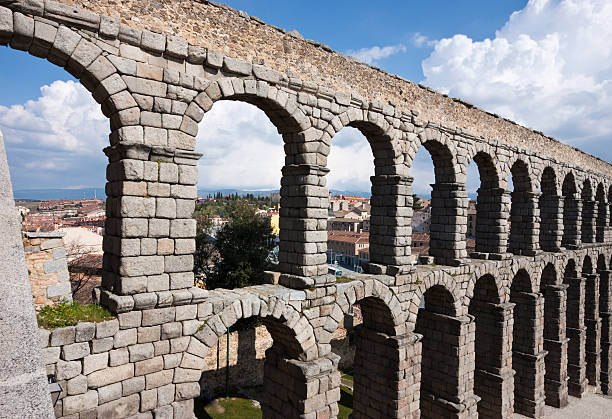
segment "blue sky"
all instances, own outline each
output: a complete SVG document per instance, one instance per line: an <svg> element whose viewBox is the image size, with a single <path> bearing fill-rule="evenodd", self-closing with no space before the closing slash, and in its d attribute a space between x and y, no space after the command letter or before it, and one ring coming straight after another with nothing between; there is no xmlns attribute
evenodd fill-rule
<svg viewBox="0 0 612 419"><path fill-rule="evenodd" d="M335 49L412 80L423 83L540 130L607 160L612 160L612 151L606 144L612 132L612 31L612 4L607 0L439 1L416 2L315 1L289 6L286 1L235 0L224 3L288 30L295 29L304 36L327 44ZM86 91L62 69L22 52L0 47L0 66L0 127L4 134L15 189L103 186L106 160L101 150L107 143L108 123ZM205 154L200 164L200 186L204 188L243 187L253 189L278 187L283 154L281 139L261 111L244 104L218 103L204 119L207 128L198 135L198 150ZM357 131L342 130L329 157L329 185L334 189L367 190L372 157L365 140ZM434 176L426 152L420 152L413 168L416 192L426 195ZM467 190L477 189L477 174L473 169ZM237 145L232 152L225 146L231 139ZM238 167L233 152L244 158ZM270 163L261 165L262 158Z"/></svg>

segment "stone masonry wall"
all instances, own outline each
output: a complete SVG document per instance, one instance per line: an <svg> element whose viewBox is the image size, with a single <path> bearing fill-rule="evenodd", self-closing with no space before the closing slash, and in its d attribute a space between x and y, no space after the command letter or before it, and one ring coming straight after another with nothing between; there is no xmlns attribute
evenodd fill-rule
<svg viewBox="0 0 612 419"><path fill-rule="evenodd" d="M46 233L31 233L25 232L23 242L29 276L32 287L32 294L34 298L34 303L37 310L47 305L63 300L72 301L72 293L63 239L63 233L54 232Z"/></svg>
<svg viewBox="0 0 612 419"><path fill-rule="evenodd" d="M272 345L273 341L265 326L261 325L254 328L243 329L230 332L229 349L230 386L249 387L262 385L264 378L264 370L263 366L266 352ZM211 398L224 392L226 379L227 358L227 334L219 338L218 344L210 350L205 359L205 365L200 383L203 395Z"/></svg>
<svg viewBox="0 0 612 419"><path fill-rule="evenodd" d="M266 24L260 19L222 4L200 0L160 0L152 2L144 2L137 0L94 0L85 2L76 0L60 0L61 3L78 6L102 15L114 17L130 27L171 35L179 35L195 45L255 64L264 65L285 74L289 78L298 78L306 82L313 82L333 91L351 92L366 101L393 105L403 112L417 111L422 118L443 125L473 133L479 136L530 149L537 153L543 153L561 160L571 160L580 166L612 175L612 170L607 163L570 146L558 142L552 138L480 109L461 99L451 98L426 87L360 62L316 41L306 40L298 33Z"/></svg>
<svg viewBox="0 0 612 419"><path fill-rule="evenodd" d="M357 340L355 387L362 396L360 410L364 418L381 412L396 417L436 417L473 418L481 411L509 418L517 407L536 417L543 402L563 407L569 394L580 396L588 383L610 389L610 321L609 284L604 273L612 264L610 234L593 234L612 225L596 224L592 190L597 192L597 211L612 201L612 166L549 140L533 132L329 51L326 46L305 41L224 7L194 2L77 2L103 12L103 16L58 2L37 0L0 0L0 43L61 65L89 89L110 121L107 176L107 205L101 302L118 317L114 320L41 332L48 373L54 373L64 389L55 414L71 418L190 418L208 353L240 319L259 318L274 342L265 354L262 411L265 418L336 418L340 393L339 357L332 352L332 338L353 305L360 304L364 322ZM194 287L193 262L196 227L193 215L199 154L193 152L201 119L219 99L249 102L263 110L284 138L286 154L281 183L279 284L211 291ZM359 129L369 141L374 158L372 217L372 264L354 281L338 284L326 266L328 190L326 186L327 160L335 134L347 125ZM412 160L420 147L425 147L435 163L435 198L432 202L432 265L410 267ZM478 212L493 226L473 259L468 259L465 240L467 224L466 166L475 160L482 176ZM512 335L517 322L509 301L512 287L527 293L544 290L545 308L522 314L534 325L548 324L527 330L534 345L522 348L529 362L513 365L513 354L525 337ZM540 248L540 211L540 188L550 202L564 202L563 232L558 224L554 242ZM521 368L520 380L531 383L528 392L517 392L513 370ZM599 287L584 287L584 273L604 277ZM469 313L468 308L479 299L485 312ZM516 190L506 191L511 172ZM136 29L143 23L160 31ZM599 291L601 308L593 304ZM563 247L553 249L561 235ZM408 355L421 353L421 362ZM591 273L596 259L598 274Z"/></svg>

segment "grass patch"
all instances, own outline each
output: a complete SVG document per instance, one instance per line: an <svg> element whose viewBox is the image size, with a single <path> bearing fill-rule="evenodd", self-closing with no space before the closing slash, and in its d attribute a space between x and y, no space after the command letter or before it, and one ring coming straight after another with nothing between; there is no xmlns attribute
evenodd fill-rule
<svg viewBox="0 0 612 419"><path fill-rule="evenodd" d="M194 412L197 418L202 419L241 419L245 418L254 419L258 419L262 418L262 412L260 408L253 406L251 400L240 397L231 397L229 398L219 398L206 405L198 398L195 401L195 405Z"/></svg>
<svg viewBox="0 0 612 419"><path fill-rule="evenodd" d="M341 371L341 384L340 388L341 392L341 397L338 403L339 411L338 415L338 419L348 419L353 410L353 394L352 390L354 381L352 369L348 369Z"/></svg>
<svg viewBox="0 0 612 419"><path fill-rule="evenodd" d="M341 397L338 403L339 411L338 415L338 419L348 419L353 410L353 392L347 388L341 385Z"/></svg>
<svg viewBox="0 0 612 419"><path fill-rule="evenodd" d="M54 305L43 307L37 315L38 326L48 329L52 329L75 325L80 322L101 322L115 317L105 308L97 304L91 304L83 305L75 301L73 302L63 301Z"/></svg>
<svg viewBox="0 0 612 419"><path fill-rule="evenodd" d="M336 279L336 283L345 283L350 282L355 280L355 278L350 277L343 275L341 276L337 276Z"/></svg>

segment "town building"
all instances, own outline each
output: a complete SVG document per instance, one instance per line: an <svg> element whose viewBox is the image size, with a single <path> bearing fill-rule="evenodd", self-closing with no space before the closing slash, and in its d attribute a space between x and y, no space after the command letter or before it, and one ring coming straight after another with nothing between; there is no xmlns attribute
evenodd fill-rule
<svg viewBox="0 0 612 419"><path fill-rule="evenodd" d="M369 261L369 255L368 253L363 253L360 257L360 252L366 251L369 247L369 233L365 232L335 231L328 231L328 241L327 246L328 262L331 263L338 261L338 263L354 267L358 266ZM367 259L363 259L364 255L368 257Z"/></svg>
<svg viewBox="0 0 612 419"><path fill-rule="evenodd" d="M429 205L419 210L413 212L412 222L411 223L413 232L422 233L429 233L430 229L431 221L431 207Z"/></svg>
<svg viewBox="0 0 612 419"><path fill-rule="evenodd" d="M467 236L474 238L476 237L476 228L477 206L477 200L470 200L468 207L468 217Z"/></svg>

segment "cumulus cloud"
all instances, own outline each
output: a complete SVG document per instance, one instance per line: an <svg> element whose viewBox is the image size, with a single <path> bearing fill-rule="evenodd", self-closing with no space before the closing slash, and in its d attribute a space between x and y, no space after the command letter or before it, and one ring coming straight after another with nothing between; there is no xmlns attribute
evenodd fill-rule
<svg viewBox="0 0 612 419"><path fill-rule="evenodd" d="M199 171L199 179L198 188L206 190L212 190L224 188L241 188L253 190L279 189L285 153L281 136L265 114L255 106L239 102L222 101L215 104L200 123L196 149L204 155L198 163ZM373 173L373 156L367 140L358 130L348 127L340 131L334 138L328 162L330 172L327 176L327 184L329 188L339 190L370 191L370 177Z"/></svg>
<svg viewBox="0 0 612 419"><path fill-rule="evenodd" d="M354 192L370 192L370 176L374 176L374 169L373 154L367 139L359 130L351 127L345 127L333 137L330 153L328 159L328 168L331 170L327 176L327 181L329 189Z"/></svg>
<svg viewBox="0 0 612 419"><path fill-rule="evenodd" d="M21 144L53 150L76 151L87 155L106 146L108 131L108 120L102 113L99 106L83 86L73 81L62 81L58 80L49 85L41 86L41 96L35 100L28 101L24 104L19 104L8 107L0 106L0 126L5 134L7 143Z"/></svg>
<svg viewBox="0 0 612 419"><path fill-rule="evenodd" d="M398 44L396 45L386 46L382 47L378 46L374 46L369 48L364 48L357 50L351 50L347 51L347 55L351 56L367 64L372 64L379 60L383 59L395 54L400 53L406 52L406 47L402 44Z"/></svg>
<svg viewBox="0 0 612 419"><path fill-rule="evenodd" d="M435 45L436 41L430 39L425 35L424 35L419 32L417 32L413 34L411 38L411 42L415 47L419 48L424 47L426 46L431 47Z"/></svg>
<svg viewBox="0 0 612 419"><path fill-rule="evenodd" d="M26 103L0 107L0 128L4 135L14 188L67 187L73 186L76 177L81 185L86 180L90 185L97 186L104 184L106 158L101 150L108 144L109 124L89 92L81 85L73 81L57 81L41 87L39 97Z"/></svg>
<svg viewBox="0 0 612 419"><path fill-rule="evenodd" d="M610 113L612 102L612 43L608 42L612 35L612 3L607 0L530 0L524 9L513 13L503 27L497 31L494 38L477 41L460 34L435 42L435 49L422 64L426 84L451 95L464 98L488 110L512 119L522 124L545 132L607 159L612 159L610 151L601 147L602 140L612 134L612 119Z"/></svg>
<svg viewBox="0 0 612 419"><path fill-rule="evenodd" d="M239 102L222 101L215 104L200 123L196 146L196 150L204 154L198 163L199 171L199 180L198 187L206 190L226 188L267 189L278 189L280 185L281 172L284 162L283 139L265 114L255 106Z"/></svg>

